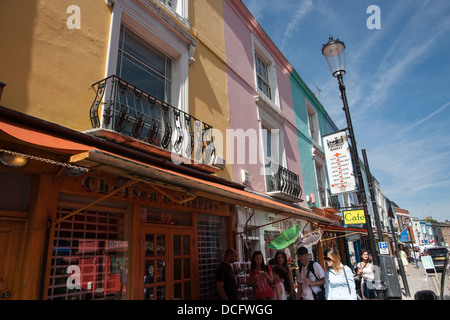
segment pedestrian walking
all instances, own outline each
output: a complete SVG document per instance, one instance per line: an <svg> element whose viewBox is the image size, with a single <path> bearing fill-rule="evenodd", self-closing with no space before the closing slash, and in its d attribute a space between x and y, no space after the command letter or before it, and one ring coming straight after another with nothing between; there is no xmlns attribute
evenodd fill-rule
<svg viewBox="0 0 450 320"><path fill-rule="evenodd" d="M324 283L325 273L319 263L314 261L310 261L308 251L305 247L300 247L297 251L298 262L299 266L297 272L297 281L298 285L297 300L325 300L325 294Z"/></svg>
<svg viewBox="0 0 450 320"><path fill-rule="evenodd" d="M218 266L216 271L217 287L217 291L221 300L238 300L238 286L236 282L234 271L231 264L236 261L237 257L237 253L235 249L230 249L225 250L225 255L223 260Z"/></svg>
<svg viewBox="0 0 450 320"><path fill-rule="evenodd" d="M408 268L407 270L408 260L407 255L405 251L404 252L404 247L400 246L399 245L399 250L400 258L402 259L402 263L404 267L404 270L407 277L408 275Z"/></svg>
<svg viewBox="0 0 450 320"><path fill-rule="evenodd" d="M272 270L270 266L265 264L263 256L261 251L255 251L253 254L251 259L250 278L252 285L255 300L261 300L272 299L274 294L272 289L273 277Z"/></svg>
<svg viewBox="0 0 450 320"><path fill-rule="evenodd" d="M348 266L342 265L339 254L333 249L328 249L324 257L325 262L327 265L327 270L325 274L325 292L326 300L357 300L356 289L352 271Z"/></svg>
<svg viewBox="0 0 450 320"><path fill-rule="evenodd" d="M274 283L275 290L274 291L274 300L287 300L287 293L286 293L289 288L290 285L288 277L286 272L284 268L280 265L275 265L273 269Z"/></svg>
<svg viewBox="0 0 450 320"><path fill-rule="evenodd" d="M274 267L278 265L282 267L286 274L285 278L286 278L285 282L289 283L285 285L287 300L293 300L294 298L295 291L294 290L294 285L293 276L290 268L289 265L286 253L282 251L278 251L275 255L274 260Z"/></svg>
<svg viewBox="0 0 450 320"><path fill-rule="evenodd" d="M375 278L375 269L369 256L369 252L366 250L362 250L360 256L362 261L357 264L357 275L361 277L361 292L363 300L373 300L377 298L375 288L374 290Z"/></svg>

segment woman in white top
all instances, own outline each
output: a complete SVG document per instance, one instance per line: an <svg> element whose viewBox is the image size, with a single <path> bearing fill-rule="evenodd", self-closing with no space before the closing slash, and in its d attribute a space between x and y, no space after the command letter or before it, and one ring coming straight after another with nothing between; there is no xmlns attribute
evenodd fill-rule
<svg viewBox="0 0 450 320"><path fill-rule="evenodd" d="M369 255L368 251L364 250L361 253L361 261L357 265L357 272L358 276L362 276L361 287L361 291L363 300L376 300L373 295L370 298L370 292L366 291L366 295L364 292L364 282L366 282L366 287L373 293L373 284L375 280L375 270L373 265L370 259L369 260Z"/></svg>
<svg viewBox="0 0 450 320"><path fill-rule="evenodd" d="M273 269L273 276L275 281L274 300L287 300L286 290L285 285L285 283L288 287L290 284L286 270L280 265L276 265Z"/></svg>
<svg viewBox="0 0 450 320"><path fill-rule="evenodd" d="M399 250L400 257L402 260L402 264L403 264L406 276L408 276L408 271L407 267L409 263L408 261L406 252L404 251L404 247L400 246L399 247L400 252Z"/></svg>

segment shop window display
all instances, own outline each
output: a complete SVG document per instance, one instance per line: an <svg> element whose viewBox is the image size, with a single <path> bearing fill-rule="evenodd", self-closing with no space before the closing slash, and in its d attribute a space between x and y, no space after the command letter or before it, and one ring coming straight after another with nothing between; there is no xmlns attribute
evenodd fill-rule
<svg viewBox="0 0 450 320"><path fill-rule="evenodd" d="M124 299L128 297L128 242L124 236L124 223L123 214L96 210L85 210L62 221L55 226L48 292L48 300L57 300ZM67 216L77 209L63 206L58 208L57 219Z"/></svg>

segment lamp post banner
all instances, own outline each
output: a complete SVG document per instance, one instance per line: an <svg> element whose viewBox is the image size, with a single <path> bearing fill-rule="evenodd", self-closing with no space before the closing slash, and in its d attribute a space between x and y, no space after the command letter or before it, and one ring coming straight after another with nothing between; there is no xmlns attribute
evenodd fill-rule
<svg viewBox="0 0 450 320"><path fill-rule="evenodd" d="M323 143L326 161L327 172L330 184L330 188L331 194L341 194L356 191L355 175L354 177L352 162L347 136L345 131L340 131L329 135L323 136Z"/></svg>

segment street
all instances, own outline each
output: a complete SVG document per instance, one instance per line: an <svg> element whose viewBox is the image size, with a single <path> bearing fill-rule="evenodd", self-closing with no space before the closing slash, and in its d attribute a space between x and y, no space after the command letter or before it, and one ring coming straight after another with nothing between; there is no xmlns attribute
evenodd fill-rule
<svg viewBox="0 0 450 320"><path fill-rule="evenodd" d="M426 274L421 262L420 261L418 270L414 264L407 265L408 273L407 279L409 287L410 295L409 297L406 296L405 287L400 276L399 279L400 286L402 290L402 300L414 300L415 293L421 290L430 290L434 292L438 297L440 293L441 272L434 273L434 272L427 273Z"/></svg>

